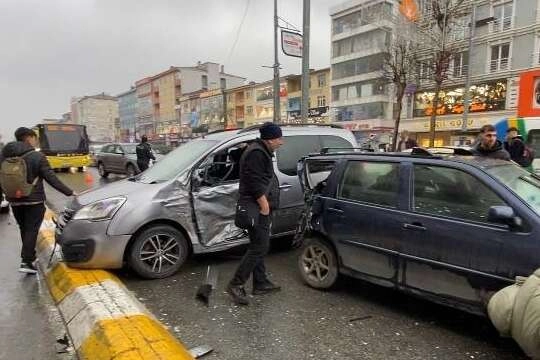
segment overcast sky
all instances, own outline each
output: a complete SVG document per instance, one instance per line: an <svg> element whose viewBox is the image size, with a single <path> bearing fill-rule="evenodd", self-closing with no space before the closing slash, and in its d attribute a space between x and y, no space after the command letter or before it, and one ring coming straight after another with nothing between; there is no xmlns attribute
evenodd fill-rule
<svg viewBox="0 0 540 360"><path fill-rule="evenodd" d="M2 107L0 129L4 141L11 139L13 130L19 126L31 126L45 118L58 117L69 110L70 97L104 92L114 95L126 90L137 80L166 69L170 66L193 66L198 60L225 63L226 72L243 76L255 81L272 79L272 70L260 67L273 64L273 0L250 0L248 12L235 50L227 61L248 0L0 0L0 96ZM345 0L312 0L312 15L311 68L328 67L330 59L330 25L329 8ZM302 15L302 0L279 0L280 15L301 29ZM282 74L301 73L301 59L280 56L283 67Z"/></svg>

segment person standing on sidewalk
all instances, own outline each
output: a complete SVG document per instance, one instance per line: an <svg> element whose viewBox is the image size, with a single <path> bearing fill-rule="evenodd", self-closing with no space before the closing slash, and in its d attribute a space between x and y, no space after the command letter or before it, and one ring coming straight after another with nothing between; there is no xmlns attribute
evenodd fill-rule
<svg viewBox="0 0 540 360"><path fill-rule="evenodd" d="M240 162L239 197L235 225L248 230L250 242L247 251L238 267L234 276L227 286L227 291L237 305L248 305L249 301L245 292L244 285L252 274L253 276L253 295L259 295L280 290L280 287L274 284L268 279L264 262L264 258L269 249L271 221L271 213L278 199L278 182L273 169L273 159L274 153L283 143L281 127L269 122L262 125L260 129L260 138L254 141L243 153Z"/></svg>
<svg viewBox="0 0 540 360"><path fill-rule="evenodd" d="M139 168L140 172L147 170L149 166L150 160L156 160L152 152L151 146L148 142L147 136L143 135L141 139L141 143L137 145L136 150L137 160L137 164Z"/></svg>
<svg viewBox="0 0 540 360"><path fill-rule="evenodd" d="M21 263L19 271L24 273L35 274L37 271L34 263L36 258L35 249L37 238L45 212L45 202L46 198L43 183L43 179L57 190L69 197L76 194L59 180L51 169L47 159L42 153L35 150L37 142L37 134L29 128L21 127L15 131L16 141L6 144L0 155L0 181L7 200L10 204L20 230L22 240Z"/></svg>

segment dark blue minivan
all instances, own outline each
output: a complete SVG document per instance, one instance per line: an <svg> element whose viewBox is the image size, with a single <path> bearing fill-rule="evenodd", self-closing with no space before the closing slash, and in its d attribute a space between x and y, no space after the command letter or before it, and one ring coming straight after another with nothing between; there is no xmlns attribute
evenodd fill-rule
<svg viewBox="0 0 540 360"><path fill-rule="evenodd" d="M448 156L342 152L309 156L299 164L301 178L307 191L312 193L304 245L298 263L301 276L311 287L324 289L332 286L340 273L366 280L373 283L398 289L470 312L484 314L487 301L494 292L514 282L516 276L527 276L540 267L540 178L511 162L470 156Z"/></svg>

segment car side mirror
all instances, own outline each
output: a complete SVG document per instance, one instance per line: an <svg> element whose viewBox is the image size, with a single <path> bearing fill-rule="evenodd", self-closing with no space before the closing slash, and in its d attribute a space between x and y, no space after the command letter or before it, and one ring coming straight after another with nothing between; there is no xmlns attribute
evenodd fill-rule
<svg viewBox="0 0 540 360"><path fill-rule="evenodd" d="M507 225L513 229L522 227L522 219L516 215L514 211L511 207L505 206L493 206L489 209L488 216L488 221L490 222L502 224Z"/></svg>

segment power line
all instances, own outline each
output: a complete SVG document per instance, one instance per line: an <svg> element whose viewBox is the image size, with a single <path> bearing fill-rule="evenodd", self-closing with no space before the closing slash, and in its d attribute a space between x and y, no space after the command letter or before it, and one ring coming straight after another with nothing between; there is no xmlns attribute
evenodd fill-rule
<svg viewBox="0 0 540 360"><path fill-rule="evenodd" d="M244 12L239 26L237 31L236 36L230 51L225 62L223 63L228 65L231 58L238 42L241 32L243 26L249 9L250 1L252 0L247 0Z"/></svg>

